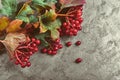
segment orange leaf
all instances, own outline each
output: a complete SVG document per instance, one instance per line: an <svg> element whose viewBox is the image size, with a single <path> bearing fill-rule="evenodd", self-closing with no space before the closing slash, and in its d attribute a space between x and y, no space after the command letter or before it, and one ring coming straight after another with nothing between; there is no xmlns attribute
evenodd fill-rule
<svg viewBox="0 0 120 80"><path fill-rule="evenodd" d="M31 24L35 27L33 28L38 28L40 23L38 22L36 22L34 23Z"/></svg>
<svg viewBox="0 0 120 80"><path fill-rule="evenodd" d="M8 25L10 22L8 18L6 17L1 17L0 20L0 31L1 31L5 30Z"/></svg>
<svg viewBox="0 0 120 80"><path fill-rule="evenodd" d="M14 20L13 20L8 26L6 30L8 33L12 32L16 32L22 29L21 28L20 26L22 25L23 21L18 19Z"/></svg>

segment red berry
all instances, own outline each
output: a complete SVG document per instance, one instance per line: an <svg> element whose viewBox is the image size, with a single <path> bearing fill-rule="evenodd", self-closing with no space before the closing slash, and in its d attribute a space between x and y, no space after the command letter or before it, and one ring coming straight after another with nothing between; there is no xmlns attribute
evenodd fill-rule
<svg viewBox="0 0 120 80"><path fill-rule="evenodd" d="M74 61L77 63L83 62L82 61L82 59L80 58L78 58Z"/></svg>
<svg viewBox="0 0 120 80"><path fill-rule="evenodd" d="M67 26L67 23L65 22L64 21L63 26Z"/></svg>
<svg viewBox="0 0 120 80"><path fill-rule="evenodd" d="M66 45L68 47L70 47L72 44L72 42L67 42Z"/></svg>
<svg viewBox="0 0 120 80"><path fill-rule="evenodd" d="M52 51L52 55L56 55L57 53L57 51Z"/></svg>
<svg viewBox="0 0 120 80"><path fill-rule="evenodd" d="M31 39L33 43L34 42L37 40L34 38Z"/></svg>
<svg viewBox="0 0 120 80"><path fill-rule="evenodd" d="M78 41L75 43L77 47L78 46L81 44L81 41Z"/></svg>
<svg viewBox="0 0 120 80"><path fill-rule="evenodd" d="M45 48L41 49L42 54L43 53L46 53L48 51L46 50L48 49Z"/></svg>
<svg viewBox="0 0 120 80"><path fill-rule="evenodd" d="M28 60L29 59L25 58L24 61L27 62Z"/></svg>
<svg viewBox="0 0 120 80"><path fill-rule="evenodd" d="M55 42L58 43L60 42L60 39L56 39Z"/></svg>
<svg viewBox="0 0 120 80"><path fill-rule="evenodd" d="M38 50L37 46L36 48L35 46L34 51L37 52Z"/></svg>
<svg viewBox="0 0 120 80"><path fill-rule="evenodd" d="M47 53L50 55L52 52L52 50L48 50Z"/></svg>
<svg viewBox="0 0 120 80"><path fill-rule="evenodd" d="M32 55L34 53L31 51L30 50L29 55Z"/></svg>
<svg viewBox="0 0 120 80"><path fill-rule="evenodd" d="M60 48L58 49L60 49L64 48L63 47L62 43L61 45L60 43L58 47Z"/></svg>
<svg viewBox="0 0 120 80"><path fill-rule="evenodd" d="M26 66L29 67L31 66L31 63L29 62L27 62Z"/></svg>
<svg viewBox="0 0 120 80"><path fill-rule="evenodd" d="M58 47L54 47L54 50L57 51L58 49Z"/></svg>
<svg viewBox="0 0 120 80"><path fill-rule="evenodd" d="M41 43L40 40L36 40L35 43L38 45Z"/></svg>
<svg viewBox="0 0 120 80"><path fill-rule="evenodd" d="M32 47L36 47L36 44L34 43L33 42Z"/></svg>
<svg viewBox="0 0 120 80"><path fill-rule="evenodd" d="M16 61L15 64L18 65L19 63L20 62Z"/></svg>
<svg viewBox="0 0 120 80"><path fill-rule="evenodd" d="M25 68L26 65L25 64L21 64L21 67L24 68Z"/></svg>

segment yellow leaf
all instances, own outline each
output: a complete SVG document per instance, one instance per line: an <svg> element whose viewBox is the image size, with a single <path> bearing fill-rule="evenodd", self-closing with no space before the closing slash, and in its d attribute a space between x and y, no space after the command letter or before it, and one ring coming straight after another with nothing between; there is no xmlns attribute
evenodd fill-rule
<svg viewBox="0 0 120 80"><path fill-rule="evenodd" d="M18 19L14 20L8 25L8 26L6 30L7 33L14 32L16 32L22 29L21 28L20 26L22 25L23 21Z"/></svg>
<svg viewBox="0 0 120 80"><path fill-rule="evenodd" d="M9 23L10 22L8 18L6 17L1 17L0 20L0 31L1 31L5 30Z"/></svg>

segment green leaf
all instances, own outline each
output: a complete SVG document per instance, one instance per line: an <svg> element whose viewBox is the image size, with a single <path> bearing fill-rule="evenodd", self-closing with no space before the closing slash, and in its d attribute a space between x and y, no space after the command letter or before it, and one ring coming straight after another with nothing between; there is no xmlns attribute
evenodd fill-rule
<svg viewBox="0 0 120 80"><path fill-rule="evenodd" d="M15 18L18 19L19 19L25 22L30 22L28 17L26 16L24 16L20 15Z"/></svg>
<svg viewBox="0 0 120 80"><path fill-rule="evenodd" d="M45 26L48 30L59 29L61 25L61 21L58 19L55 20L55 21L47 23Z"/></svg>
<svg viewBox="0 0 120 80"><path fill-rule="evenodd" d="M59 29L61 25L61 21L58 19L56 19L56 20L52 22L48 22L43 24L43 23L40 24L41 26L39 26L47 30L46 31L50 30L48 31L52 32L50 34L52 39L54 40L58 38L59 38L59 32L56 30ZM41 24L42 24L43 25L41 25ZM41 29L41 28L40 27L40 29ZM43 31L42 30L42 32L43 32Z"/></svg>
<svg viewBox="0 0 120 80"><path fill-rule="evenodd" d="M32 8L27 4L27 2L24 4L23 4L22 8L21 8L16 17L16 19L19 19L24 21L25 22L29 23L30 22L29 17L28 15L32 15L34 12Z"/></svg>
<svg viewBox="0 0 120 80"><path fill-rule="evenodd" d="M54 40L58 39L60 35L59 31L57 29L53 29L52 31L51 29L51 38Z"/></svg>
<svg viewBox="0 0 120 80"><path fill-rule="evenodd" d="M62 8L64 8L74 6L83 5L85 2L85 0L59 0L59 1L62 5L61 9Z"/></svg>
<svg viewBox="0 0 120 80"><path fill-rule="evenodd" d="M36 16L32 15L29 17L29 21L33 23L38 21L38 18Z"/></svg>
<svg viewBox="0 0 120 80"><path fill-rule="evenodd" d="M61 21L58 19L56 19L56 15L57 16L54 10L50 10L46 12L46 13L39 17L40 27L39 26L40 30L40 33L43 33L47 31L47 30L51 30L56 28L56 29L60 27L61 25Z"/></svg>
<svg viewBox="0 0 120 80"><path fill-rule="evenodd" d="M43 7L50 6L51 6L57 2L57 0L32 0L32 2L34 5L38 5Z"/></svg>
<svg viewBox="0 0 120 80"><path fill-rule="evenodd" d="M2 8L0 10L0 14L7 16L15 15L15 13L17 9L17 1L15 0L1 0Z"/></svg>

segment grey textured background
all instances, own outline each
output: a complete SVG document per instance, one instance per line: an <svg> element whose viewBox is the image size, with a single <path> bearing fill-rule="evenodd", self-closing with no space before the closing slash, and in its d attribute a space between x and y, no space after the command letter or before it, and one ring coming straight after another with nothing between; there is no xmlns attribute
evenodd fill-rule
<svg viewBox="0 0 120 80"><path fill-rule="evenodd" d="M79 47L74 46L74 45L69 48L64 47L63 49L58 52L60 53L53 57L39 53L34 55L31 59L32 65L30 68L21 69L20 67L16 66L10 62L7 54L1 54L0 57L0 80L120 80L120 0L87 0L87 2L85 6L84 7L84 11L83 15L84 19L83 25L83 29L79 34L78 36L71 38L63 39L64 41L63 43L67 41L72 40L73 43L78 40L82 40L82 45ZM83 58L83 62L79 64L74 64L74 60L79 57Z"/></svg>

